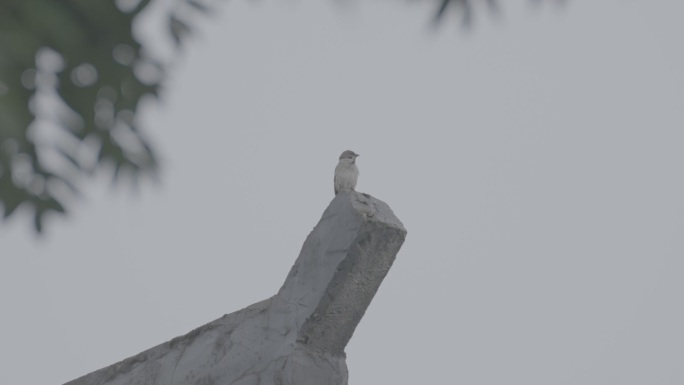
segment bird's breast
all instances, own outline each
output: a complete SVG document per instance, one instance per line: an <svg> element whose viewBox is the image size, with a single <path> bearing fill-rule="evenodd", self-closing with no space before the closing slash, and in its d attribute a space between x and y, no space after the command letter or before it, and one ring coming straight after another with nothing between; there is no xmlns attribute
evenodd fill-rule
<svg viewBox="0 0 684 385"><path fill-rule="evenodd" d="M335 170L335 177L334 179L336 192L343 190L354 190L356 185L359 173L357 166L355 164L347 162L340 162L337 166Z"/></svg>

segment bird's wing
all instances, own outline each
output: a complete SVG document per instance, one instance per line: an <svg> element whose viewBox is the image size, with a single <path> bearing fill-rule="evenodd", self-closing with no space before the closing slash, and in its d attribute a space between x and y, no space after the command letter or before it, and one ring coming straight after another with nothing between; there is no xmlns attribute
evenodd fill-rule
<svg viewBox="0 0 684 385"><path fill-rule="evenodd" d="M339 191L338 192L337 185L337 175L334 175L333 182L334 187L334 191L335 195L337 195Z"/></svg>

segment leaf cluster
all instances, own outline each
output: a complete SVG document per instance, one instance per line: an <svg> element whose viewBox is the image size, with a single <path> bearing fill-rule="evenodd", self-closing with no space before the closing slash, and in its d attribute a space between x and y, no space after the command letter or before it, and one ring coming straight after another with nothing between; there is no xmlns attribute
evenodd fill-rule
<svg viewBox="0 0 684 385"><path fill-rule="evenodd" d="M136 116L141 103L146 98L156 98L164 76L165 66L150 55L133 35L133 24L136 17L148 7L150 0L126 1L98 0L3 0L0 4L0 203L4 219L12 216L21 205L32 210L36 232L41 232L46 213L66 213L65 203L79 195L78 181L104 166L111 167L116 181L124 175L135 179L143 174L154 175L158 167L157 159L150 143L136 123ZM189 28L177 13L171 12L168 17L169 35L179 44ZM198 0L185 0L188 6L206 12L206 7Z"/></svg>

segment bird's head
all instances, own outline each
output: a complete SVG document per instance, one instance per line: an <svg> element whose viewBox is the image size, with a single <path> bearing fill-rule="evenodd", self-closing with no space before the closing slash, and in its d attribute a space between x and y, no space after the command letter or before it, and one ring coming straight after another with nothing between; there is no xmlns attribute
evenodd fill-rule
<svg viewBox="0 0 684 385"><path fill-rule="evenodd" d="M351 160L353 163L357 157L361 155L357 154L350 150L346 150L340 155L339 160Z"/></svg>

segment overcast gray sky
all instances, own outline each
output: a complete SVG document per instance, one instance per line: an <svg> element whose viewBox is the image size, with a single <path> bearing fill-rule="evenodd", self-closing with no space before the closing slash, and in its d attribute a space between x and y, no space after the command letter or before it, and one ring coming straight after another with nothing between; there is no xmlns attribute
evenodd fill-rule
<svg viewBox="0 0 684 385"><path fill-rule="evenodd" d="M123 187L111 192L106 176L86 184L86 199L67 220L51 220L43 240L33 236L28 215L0 225L0 355L2 384L60 384L130 356L276 293L306 238L332 197L332 172L342 149L360 152L358 189L387 202L408 229L407 241L347 348L350 384L680 385L684 383L684 172L684 26L682 1L570 1L566 7L528 8L526 1L505 2L502 18L492 18L482 9L471 32L461 33L454 14L436 32L428 26L436 4L381 1L341 4L327 1L227 2L216 17L204 21L173 71L161 106L149 106L141 117L164 160L161 185L145 184L138 195Z"/></svg>

